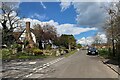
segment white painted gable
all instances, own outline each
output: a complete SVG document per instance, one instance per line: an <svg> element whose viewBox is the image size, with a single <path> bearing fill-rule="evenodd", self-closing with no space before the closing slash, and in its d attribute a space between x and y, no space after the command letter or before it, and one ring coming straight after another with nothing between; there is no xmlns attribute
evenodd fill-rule
<svg viewBox="0 0 120 80"><path fill-rule="evenodd" d="M24 30L24 31L19 38L19 40L21 40L23 42L25 38L26 34L26 30ZM36 43L36 39L35 35L31 32L32 40L33 38L34 43Z"/></svg>

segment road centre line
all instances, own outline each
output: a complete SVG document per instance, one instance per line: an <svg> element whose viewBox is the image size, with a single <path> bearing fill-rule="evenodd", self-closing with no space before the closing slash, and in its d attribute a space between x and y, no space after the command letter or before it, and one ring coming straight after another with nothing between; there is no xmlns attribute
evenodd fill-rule
<svg viewBox="0 0 120 80"><path fill-rule="evenodd" d="M26 76L27 77L28 77L32 75L32 73Z"/></svg>

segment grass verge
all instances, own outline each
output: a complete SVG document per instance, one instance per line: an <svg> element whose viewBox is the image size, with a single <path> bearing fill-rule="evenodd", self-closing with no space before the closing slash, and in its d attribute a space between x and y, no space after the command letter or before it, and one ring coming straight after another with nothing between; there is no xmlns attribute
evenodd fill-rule
<svg viewBox="0 0 120 80"><path fill-rule="evenodd" d="M65 55L65 57L66 57L70 56L76 52L78 51L76 50L74 50Z"/></svg>
<svg viewBox="0 0 120 80"><path fill-rule="evenodd" d="M48 57L44 55L32 56L26 56L22 55L24 56L19 56L18 59L37 59L42 58L46 58Z"/></svg>

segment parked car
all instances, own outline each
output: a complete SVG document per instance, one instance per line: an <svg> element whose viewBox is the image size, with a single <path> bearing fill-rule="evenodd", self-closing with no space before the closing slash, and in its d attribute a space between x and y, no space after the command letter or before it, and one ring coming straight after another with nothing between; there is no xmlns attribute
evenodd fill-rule
<svg viewBox="0 0 120 80"><path fill-rule="evenodd" d="M98 50L96 48L92 47L93 48L88 48L87 56L88 55L98 55Z"/></svg>

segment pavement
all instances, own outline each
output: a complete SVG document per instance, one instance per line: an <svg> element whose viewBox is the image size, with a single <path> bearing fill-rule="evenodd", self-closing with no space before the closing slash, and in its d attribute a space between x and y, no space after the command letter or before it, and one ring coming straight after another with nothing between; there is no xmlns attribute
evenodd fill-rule
<svg viewBox="0 0 120 80"><path fill-rule="evenodd" d="M12 62L4 63L3 66L3 70L2 72L3 76L1 77L6 78L118 78L118 74L106 65L102 63L101 59L97 56L94 56L86 55L86 50L81 50L68 57L58 57L53 59L39 60L28 61L18 62Z"/></svg>
<svg viewBox="0 0 120 80"><path fill-rule="evenodd" d="M51 67L49 66L63 59L62 57L57 58L59 57L55 58L41 59L32 60L24 61L18 61L14 60L9 62L3 63L2 68L2 78L32 78L32 76L31 74L34 74L34 77L33 78L43 78L41 76L54 71L55 70Z"/></svg>
<svg viewBox="0 0 120 80"><path fill-rule="evenodd" d="M103 63L104 64L106 65L118 74L118 77L120 77L120 68L117 61L117 64L116 61L111 61L110 59L106 59L100 56L99 56L101 60ZM116 64L115 65L115 63L116 63Z"/></svg>

